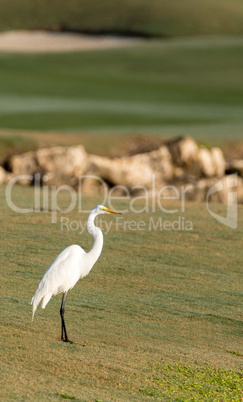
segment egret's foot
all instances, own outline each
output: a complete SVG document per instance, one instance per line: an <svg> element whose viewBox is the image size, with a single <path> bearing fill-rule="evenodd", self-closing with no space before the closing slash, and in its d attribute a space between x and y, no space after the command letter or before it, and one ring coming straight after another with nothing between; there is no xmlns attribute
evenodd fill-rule
<svg viewBox="0 0 243 402"><path fill-rule="evenodd" d="M64 339L61 341L71 344L75 343L74 342L68 339L67 340Z"/></svg>
<svg viewBox="0 0 243 402"><path fill-rule="evenodd" d="M61 337L61 341L72 344L75 343L67 338L66 339L62 338Z"/></svg>

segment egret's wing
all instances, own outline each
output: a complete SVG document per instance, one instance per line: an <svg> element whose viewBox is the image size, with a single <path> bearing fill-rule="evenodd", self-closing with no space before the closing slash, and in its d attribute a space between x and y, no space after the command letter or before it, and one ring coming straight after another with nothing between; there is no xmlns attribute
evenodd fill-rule
<svg viewBox="0 0 243 402"><path fill-rule="evenodd" d="M79 274L78 269L79 261L85 253L81 247L77 245L72 245L63 250L55 259L52 263L47 269L42 278L39 284L35 295L32 300L34 310L36 309L42 298L43 298L42 307L44 308L52 296L65 291L73 287L79 278Z"/></svg>
<svg viewBox="0 0 243 402"><path fill-rule="evenodd" d="M60 289L59 290L60 286L69 287L68 284L72 279L73 276L77 276L78 271L79 261L85 252L81 247L76 245L72 245L63 250L56 258L49 267L45 273L42 280L48 285L49 291L52 291L52 294L57 294L65 290Z"/></svg>

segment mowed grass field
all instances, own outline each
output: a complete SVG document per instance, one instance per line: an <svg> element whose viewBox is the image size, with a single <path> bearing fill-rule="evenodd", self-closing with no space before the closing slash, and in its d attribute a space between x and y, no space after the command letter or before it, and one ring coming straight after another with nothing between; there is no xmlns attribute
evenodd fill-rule
<svg viewBox="0 0 243 402"><path fill-rule="evenodd" d="M158 135L168 138L177 135L190 135L207 145L221 145L225 142L242 139L243 121L243 42L242 38L227 38L206 38L176 39L164 41L148 41L128 48L60 54L0 54L0 123L1 131L0 142L3 147L13 146L31 148L38 136L33 131L41 132L41 144L68 143L68 135L75 135L75 141L87 144L90 152L100 151L102 140L106 139L104 150L120 143L121 139L135 134Z"/></svg>
<svg viewBox="0 0 243 402"><path fill-rule="evenodd" d="M52 223L51 213L38 212L23 214L15 212L7 205L4 185L0 189L1 198L0 269L1 297L0 344L1 378L1 400L47 400L60 401L66 399L85 401L142 401L150 400L173 401L241 401L242 377L241 367L243 352L240 342L242 327L240 311L242 260L243 208L239 206L238 228L234 230L222 225L212 218L204 204L187 204L183 214L180 204L166 205L167 209L178 209L171 214L163 212L158 208L153 212L151 204L148 212L132 213L126 201L119 200L112 206L118 210L129 209L117 222L114 216L105 216L100 224L105 233L105 223L113 222L109 232L104 235L104 247L100 258L88 276L77 284L67 295L66 320L69 337L75 344L65 344L60 341L61 323L59 313L61 295L52 298L45 310L38 309L33 324L30 301L45 270L60 251L70 244L80 244L86 251L92 247L93 239L86 231L80 235L80 222L84 225L88 213L78 212L78 207L66 214L57 213L57 223ZM16 206L30 209L34 204L33 188L16 186L12 192L12 199ZM151 218L156 226L160 218L172 222L180 218L192 223L193 230L160 230L151 223ZM99 198L82 198L82 208L89 210L103 201ZM64 208L69 202L67 195L59 193L58 204ZM213 204L212 209L219 214L224 214L224 206ZM64 216L69 225L61 228L61 220ZM137 201L134 207L141 210L144 206Z"/></svg>

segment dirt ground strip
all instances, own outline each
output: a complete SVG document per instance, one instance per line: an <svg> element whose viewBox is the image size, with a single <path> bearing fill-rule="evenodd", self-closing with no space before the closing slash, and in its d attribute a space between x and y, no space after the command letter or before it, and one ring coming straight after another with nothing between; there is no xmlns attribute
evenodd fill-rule
<svg viewBox="0 0 243 402"><path fill-rule="evenodd" d="M92 36L67 33L56 33L41 31L12 31L0 33L0 51L9 52L63 52L88 50L113 48L132 45L142 41L138 39L120 38L116 37L98 36Z"/></svg>

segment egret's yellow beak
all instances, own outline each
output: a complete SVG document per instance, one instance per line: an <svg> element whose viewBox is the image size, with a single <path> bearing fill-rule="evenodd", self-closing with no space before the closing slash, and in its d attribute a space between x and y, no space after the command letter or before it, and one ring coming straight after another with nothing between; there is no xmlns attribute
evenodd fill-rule
<svg viewBox="0 0 243 402"><path fill-rule="evenodd" d="M104 209L103 207L103 210L109 213L118 214L122 215L122 213L118 212L115 211L105 207Z"/></svg>

